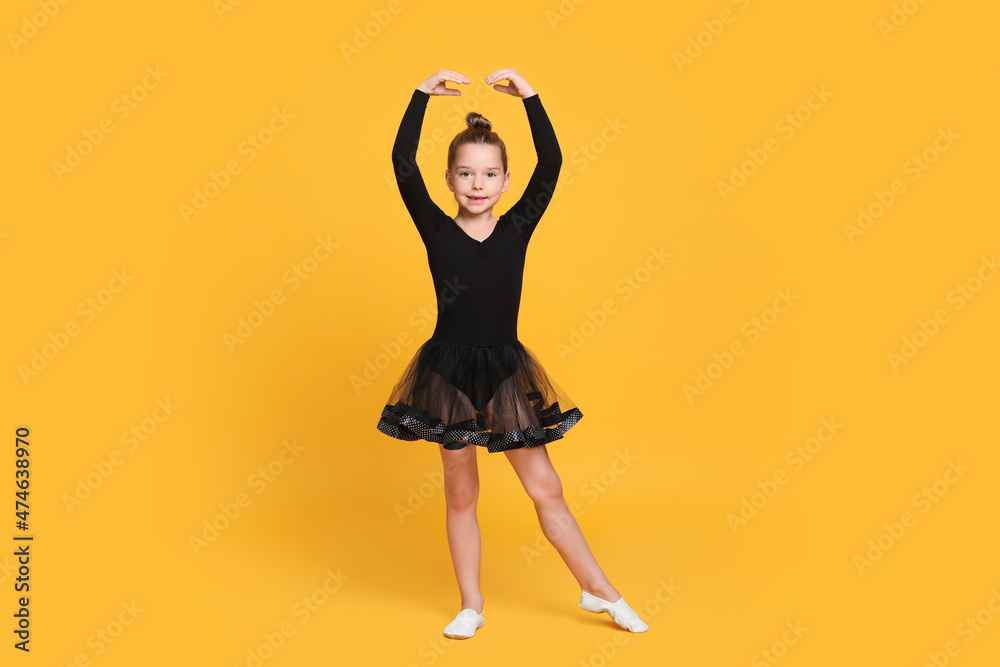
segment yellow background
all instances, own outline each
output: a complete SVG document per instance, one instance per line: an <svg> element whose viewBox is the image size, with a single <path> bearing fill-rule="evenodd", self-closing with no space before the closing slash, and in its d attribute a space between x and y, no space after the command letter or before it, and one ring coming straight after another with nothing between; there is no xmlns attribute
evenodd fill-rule
<svg viewBox="0 0 1000 667"><path fill-rule="evenodd" d="M294 630L262 665L702 665L769 664L760 651L777 651L779 665L922 665L953 641L958 667L993 664L1000 651L1000 593L996 564L998 311L1000 280L986 280L960 309L954 296L1000 249L995 200L998 146L996 5L971 2L911 2L898 30L882 34L894 2L462 3L241 3L222 13L213 3L68 2L33 32L25 25L45 2L5 2L3 214L0 226L3 326L3 554L0 573L4 665L245 665L280 627ZM533 508L504 456L479 451L486 624L470 642L449 642L440 633L460 607L445 534L437 445L393 440L374 429L392 382L434 323L423 316L434 295L424 249L389 176L391 144L412 90L438 68L455 69L479 83L427 105L420 165L435 202L455 214L442 177L448 144L466 110L483 112L508 144L512 185L494 214L516 202L535 162L522 102L483 87L483 76L515 67L541 96L564 152L560 188L529 246L518 335L583 411L585 419L548 448L588 542L610 579L651 627L639 636L578 608L579 587L539 530ZM19 425L31 430L31 654L13 649L14 437ZM843 229L898 178L906 189L853 243ZM725 201L717 185L771 137L779 148ZM179 210L231 160L241 169L188 223ZM224 338L276 289L284 301L234 350ZM894 368L889 357L942 308L948 318L908 362ZM683 391L737 340L744 351L693 401ZM114 129L60 179L53 166L105 120ZM842 425L799 470L785 456L821 432L824 418ZM743 328L766 313L781 289L799 297L753 341ZM250 161L240 145L269 125L276 109L294 115ZM775 124L808 103L813 85L831 93L789 137ZM320 238L339 246L298 285L283 278L315 251ZM195 537L240 496L252 502L197 551ZM301 450L263 488L254 476L293 441ZM165 74L122 119L120 102L157 66ZM358 389L351 382L401 335L407 341ZM905 164L925 151L936 160L914 181ZM643 274L651 246L672 254L660 269ZM701 34L702 52L679 68L675 57ZM754 516L732 529L743 498L759 504ZM856 564L880 538L887 548L869 568ZM614 309L600 327L583 325L609 299ZM914 519L897 540L885 531L908 511ZM21 375L46 345L51 357L37 374ZM932 149L940 128L959 136L938 155ZM145 439L130 450L122 435L145 424ZM97 488L67 504L89 474ZM752 495L784 471L771 497ZM632 293L620 288L629 274L645 281ZM589 334L567 355L573 327ZM322 591L330 571L342 579L334 593ZM961 477L945 475L951 461L969 468ZM90 320L79 304L103 298ZM796 622L809 629L797 639L783 632ZM58 350L59 331L80 327ZM301 599L324 600L305 616ZM980 631L961 625L979 612ZM927 487L936 502L914 500Z"/></svg>

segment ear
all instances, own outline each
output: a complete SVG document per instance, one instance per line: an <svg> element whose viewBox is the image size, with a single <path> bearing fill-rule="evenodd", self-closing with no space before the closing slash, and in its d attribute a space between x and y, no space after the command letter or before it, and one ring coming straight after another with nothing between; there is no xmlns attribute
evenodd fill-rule
<svg viewBox="0 0 1000 667"><path fill-rule="evenodd" d="M450 170L446 169L445 172L445 178L449 191L454 191L451 181L451 179Z"/></svg>
<svg viewBox="0 0 1000 667"><path fill-rule="evenodd" d="M510 180L510 173L508 170L506 173L504 182L502 187L501 192L505 192L508 188Z"/></svg>

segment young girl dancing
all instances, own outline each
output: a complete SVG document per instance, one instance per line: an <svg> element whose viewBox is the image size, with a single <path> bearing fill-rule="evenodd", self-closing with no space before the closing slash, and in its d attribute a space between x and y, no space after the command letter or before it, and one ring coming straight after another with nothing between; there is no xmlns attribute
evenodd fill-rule
<svg viewBox="0 0 1000 667"><path fill-rule="evenodd" d="M480 588L480 535L476 512L479 488L476 446L504 453L533 503L544 535L558 552L581 587L580 607L591 612L607 612L618 625L635 633L649 629L609 581L597 563L563 497L561 482L550 460L545 444L561 438L583 415L517 337L517 321L527 245L555 189L562 159L556 136L537 93L515 69L500 69L484 78L495 90L521 98L526 112L538 161L521 198L497 220L491 212L511 182L505 146L486 118L472 111L465 116L467 128L455 136L449 147L445 180L459 207L451 219L431 200L416 163L416 150L429 96L462 95L445 83L470 84L470 78L442 68L414 89L391 151L398 189L425 247L439 306L433 336L418 348L391 391L376 428L385 434L405 441L422 440L438 443L443 465L448 540L461 597L461 611L443 630L447 638L470 638L484 623L484 598Z"/></svg>

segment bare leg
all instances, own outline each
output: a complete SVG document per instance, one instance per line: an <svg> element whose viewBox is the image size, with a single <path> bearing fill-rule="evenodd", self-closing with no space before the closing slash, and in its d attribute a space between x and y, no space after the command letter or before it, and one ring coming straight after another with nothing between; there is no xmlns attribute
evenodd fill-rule
<svg viewBox="0 0 1000 667"><path fill-rule="evenodd" d="M470 444L459 450L447 450L439 443L442 458L446 507L446 526L452 560L460 591L462 609L469 608L479 613L483 612L484 599L480 587L481 540L476 511L479 489L479 480L477 462L477 445Z"/></svg>
<svg viewBox="0 0 1000 667"><path fill-rule="evenodd" d="M578 582L582 590L613 603L621 597L598 565L574 517L568 507L563 496L561 481L552 465L545 445L536 447L507 450L505 453L526 491L534 504L542 531L558 552Z"/></svg>

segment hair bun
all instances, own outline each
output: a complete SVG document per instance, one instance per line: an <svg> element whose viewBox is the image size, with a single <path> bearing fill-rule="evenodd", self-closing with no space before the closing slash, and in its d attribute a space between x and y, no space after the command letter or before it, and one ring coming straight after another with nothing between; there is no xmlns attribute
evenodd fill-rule
<svg viewBox="0 0 1000 667"><path fill-rule="evenodd" d="M466 122L469 128L481 128L491 132L492 129L492 123L479 113L475 112L469 112L466 116Z"/></svg>

